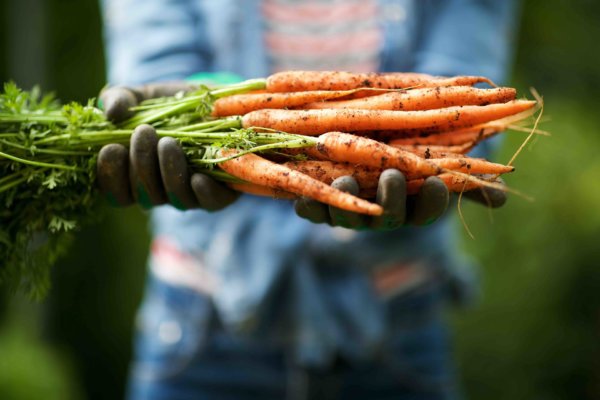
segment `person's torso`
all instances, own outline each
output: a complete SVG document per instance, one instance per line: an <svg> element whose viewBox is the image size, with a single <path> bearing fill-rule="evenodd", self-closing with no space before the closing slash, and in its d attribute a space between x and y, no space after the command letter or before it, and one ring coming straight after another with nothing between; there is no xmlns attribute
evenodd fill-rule
<svg viewBox="0 0 600 400"><path fill-rule="evenodd" d="M230 71L247 78L267 75L278 69L314 69L321 60L321 69L358 70L370 66L382 71L401 71L410 69L414 61L413 55L417 34L416 14L418 10L414 0L316 1L265 0L261 1L229 0L216 1L210 0L199 0L194 3L203 16L206 37L211 46L211 68L217 71ZM340 58L337 63L327 56L319 58L319 50L326 53L344 52L349 59ZM301 36L311 36L322 38L313 42L302 41ZM342 19L340 23L326 28L324 23ZM294 36L303 45L294 49ZM282 62L286 52L296 52ZM307 15L303 21L302 15ZM375 52L379 54L365 54Z"/></svg>

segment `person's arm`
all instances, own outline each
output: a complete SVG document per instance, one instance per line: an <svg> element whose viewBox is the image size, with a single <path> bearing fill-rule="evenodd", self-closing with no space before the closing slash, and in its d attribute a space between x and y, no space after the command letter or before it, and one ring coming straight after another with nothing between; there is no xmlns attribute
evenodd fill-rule
<svg viewBox="0 0 600 400"><path fill-rule="evenodd" d="M149 1L101 0L104 23L104 34L107 62L108 83L112 85L134 85L162 81L182 80L196 72L210 70L211 49L204 31L203 17L194 6L194 2L187 0L157 0Z"/></svg>
<svg viewBox="0 0 600 400"><path fill-rule="evenodd" d="M518 0L420 0L421 22L415 62L415 71L438 75L483 75L501 85L506 80L513 54L519 11Z"/></svg>
<svg viewBox="0 0 600 400"><path fill-rule="evenodd" d="M210 70L211 51L204 32L203 16L193 7L194 2L187 0L160 0L146 1L103 0L104 31L108 73L109 88L101 93L100 97L108 119L116 120L127 118L130 107L145 99L172 94L181 90L192 90L193 86L182 82L185 78L197 72ZM97 174L100 189L114 205L126 206L136 202L145 207L169 203L181 209L200 208L207 210L218 210L237 200L238 194L204 174L190 174L184 153L176 140L169 138L158 138L153 128L146 125L137 128L132 136L129 149L120 144L113 144L102 147L98 157Z"/></svg>
<svg viewBox="0 0 600 400"><path fill-rule="evenodd" d="M500 83L505 80L512 53L512 41L515 35L515 23L517 19L517 0L419 0L419 24L420 28L413 71L443 76L466 75L482 75ZM410 209L419 212L406 214L406 194L393 196L397 207L388 224L394 229L411 221L417 225L430 223L440 217L446 208L448 192L436 188L444 188L443 184L432 187L431 195L418 198L414 202L417 206ZM329 210L312 200L297 202L297 212L306 218L318 222L328 222L335 225L364 230L364 217L336 210ZM478 190L465 195L473 200L492 207L501 207L506 199L505 194L498 190L485 189L485 194ZM479 154L488 154L490 145L488 141L479 145L477 150ZM379 229L382 225L381 220L368 224ZM351 191L353 185L349 184L340 188Z"/></svg>
<svg viewBox="0 0 600 400"><path fill-rule="evenodd" d="M421 0L421 26L415 59L414 71L438 75L452 76L457 75L480 75L489 78L497 84L502 85L508 77L514 51L514 41L517 33L519 14L519 0ZM500 137L479 144L472 154L476 156L484 156L489 155L493 147L497 147Z"/></svg>

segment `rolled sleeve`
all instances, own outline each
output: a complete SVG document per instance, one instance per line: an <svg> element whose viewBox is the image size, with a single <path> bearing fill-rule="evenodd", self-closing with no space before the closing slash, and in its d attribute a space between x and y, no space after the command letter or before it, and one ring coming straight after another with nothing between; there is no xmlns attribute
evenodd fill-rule
<svg viewBox="0 0 600 400"><path fill-rule="evenodd" d="M505 82L512 57L518 17L517 0L423 0L423 20L415 67L417 71L438 75L483 75L497 82Z"/></svg>
<svg viewBox="0 0 600 400"><path fill-rule="evenodd" d="M112 84L137 84L158 81L181 79L195 72L208 69L211 56L210 48L205 38L203 17L189 0L101 0L104 22L104 31L106 51L108 63L108 81Z"/></svg>
<svg viewBox="0 0 600 400"><path fill-rule="evenodd" d="M456 75L482 75L499 84L506 81L512 60L517 26L519 18L518 0L422 0L422 30L419 35L418 50L415 55L415 71L437 75L451 76ZM471 155L476 156L489 156L490 152L499 145L501 139L497 137L480 144Z"/></svg>

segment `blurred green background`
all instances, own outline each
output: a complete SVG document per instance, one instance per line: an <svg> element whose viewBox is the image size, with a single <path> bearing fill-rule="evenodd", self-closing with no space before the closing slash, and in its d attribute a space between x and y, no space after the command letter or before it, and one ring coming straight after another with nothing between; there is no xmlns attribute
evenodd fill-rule
<svg viewBox="0 0 600 400"><path fill-rule="evenodd" d="M481 264L482 298L478 305L452 314L460 378L469 399L600 399L600 157L596 153L600 146L598 101L596 97L600 87L600 2L589 0L529 0L524 3L512 84L526 94L532 85L545 97L545 116L541 128L552 133L552 137L539 137L521 154L516 163L517 173L507 179L509 185L536 198L533 203L513 196L505 207L492 213L465 203L462 212L476 239L468 238L463 227L457 222L457 233L465 237L464 246ZM135 310L142 294L148 237L144 212L134 208L126 210L109 210L102 224L82 231L72 252L54 270L54 286L49 298L40 305L2 293L0 304L0 399L113 399L123 397ZM100 19L96 0L17 0L0 3L0 81L12 79L25 88L37 83L47 90L55 90L62 99L84 100L95 95L105 82ZM510 132L496 160L508 161L525 137L523 133Z"/></svg>

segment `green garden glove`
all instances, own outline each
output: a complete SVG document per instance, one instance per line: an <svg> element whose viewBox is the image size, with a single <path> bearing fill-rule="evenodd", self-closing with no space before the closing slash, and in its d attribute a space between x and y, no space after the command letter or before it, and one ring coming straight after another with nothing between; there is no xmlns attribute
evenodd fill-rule
<svg viewBox="0 0 600 400"><path fill-rule="evenodd" d="M100 190L105 194L111 203L117 206L127 206L137 202L145 208L169 203L180 209L200 208L211 211L222 209L235 201L240 194L202 173L195 173L190 176L188 165L183 151L175 139L167 137L159 139L154 128L149 125L139 125L131 137L129 149L120 144L110 144L103 147L99 153L97 163L97 178ZM108 119L114 122L122 121L131 116L130 108L147 99L165 96L170 96L182 91L196 90L197 85L185 82L153 83L136 87L114 87L104 90L100 95L100 101Z"/></svg>
<svg viewBox="0 0 600 400"><path fill-rule="evenodd" d="M346 228L360 230L392 230L408 224L419 225L429 224L438 219L445 211L449 202L449 192L443 182L437 177L431 177L426 180L417 195L407 196L406 180L403 174L394 168L383 171L379 179L376 198L376 202L384 208L384 215L377 217L371 217L338 209L310 199L302 198L295 203L297 215L316 223L325 223ZM359 187L355 179L350 176L344 176L335 180L331 185L338 189L355 195L359 194Z"/></svg>
<svg viewBox="0 0 600 400"><path fill-rule="evenodd" d="M242 78L232 73L220 72L215 73L197 73L189 77L184 81L175 81L145 84L133 87L119 86L108 87L101 92L99 98L100 108L104 109L106 115L109 120L113 122L120 122L128 118L132 115L130 108L136 106L142 101L159 97L172 96L180 92L188 92L198 89L200 84L213 86L218 85L230 84L242 81Z"/></svg>
<svg viewBox="0 0 600 400"><path fill-rule="evenodd" d="M478 190L474 190L462 193L464 194L462 195L470 200L491 208L498 208L504 205L507 199L506 192L496 189L486 187ZM500 183L504 184L504 181L500 178L496 178Z"/></svg>
<svg viewBox="0 0 600 400"><path fill-rule="evenodd" d="M158 138L155 129L149 125L140 125L134 131L131 138L129 150L121 144L110 144L103 147L99 153L97 163L97 178L100 189L108 198L111 203L118 206L127 206L137 202L145 208L169 203L180 209L201 208L210 211L215 211L223 208L234 202L239 197L238 193L216 181L205 174L195 173L190 176L185 155L176 139L168 137Z"/></svg>
<svg viewBox="0 0 600 400"><path fill-rule="evenodd" d="M130 108L136 106L142 101L159 97L172 96L180 92L185 92L192 91L198 88L198 85L181 81L173 81L175 82L155 83L131 87L117 86L105 88L100 94L99 99L100 105L108 119L113 122L120 122L132 116Z"/></svg>
<svg viewBox="0 0 600 400"><path fill-rule="evenodd" d="M217 210L225 207L235 201L240 194L204 175L197 173L190 177L184 155L176 140L169 138L158 139L152 127L144 125L137 128L131 139L130 149L118 144L104 146L99 153L97 166L99 186L114 205L126 206L138 201L143 207L170 203L181 209L198 208ZM418 225L431 224L443 214L448 205L449 193L442 181L435 177L428 178L417 195L406 196L406 180L398 170L386 170L380 177L376 201L384 207L385 213L380 217L368 217L327 206L312 199L299 199L295 205L297 215L316 223L327 223L352 229L392 230L407 224ZM108 118L116 123L131 116L129 109L143 100L196 89L197 85L186 82L171 82L145 85L133 88L123 87L108 88L101 93L100 99ZM485 193L478 191L465 193L465 197L493 207L500 207L506 200L505 192L486 188ZM236 76L229 74L199 74L190 78L200 83L220 84L240 81ZM355 194L359 191L357 182L351 177L340 177L332 184L339 189Z"/></svg>
<svg viewBox="0 0 600 400"><path fill-rule="evenodd" d="M427 178L416 195L407 195L406 182L404 175L400 171L393 169L388 169L381 174L378 184L376 202L384 208L384 215L377 217L371 217L338 209L311 199L303 198L296 201L295 208L298 215L315 223L325 223L350 229L361 230L376 230L380 231L393 230L406 225L428 225L434 222L443 215L449 204L449 192L443 181L434 176ZM500 190L485 188L483 192L479 190L464 193L466 197L472 200L494 208L499 207L506 201L506 194ZM359 186L355 179L350 176L344 176L335 180L331 185L341 190L355 195L359 194Z"/></svg>

